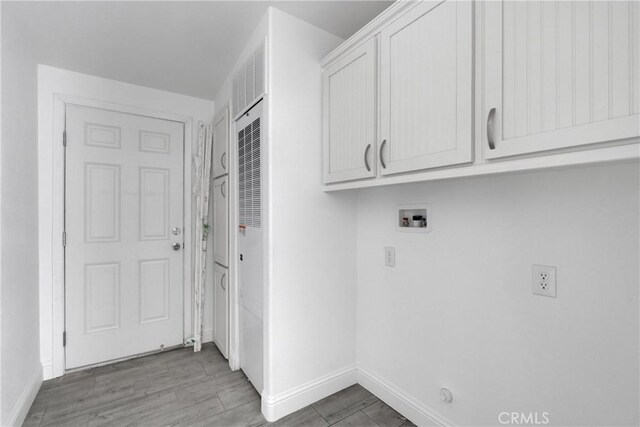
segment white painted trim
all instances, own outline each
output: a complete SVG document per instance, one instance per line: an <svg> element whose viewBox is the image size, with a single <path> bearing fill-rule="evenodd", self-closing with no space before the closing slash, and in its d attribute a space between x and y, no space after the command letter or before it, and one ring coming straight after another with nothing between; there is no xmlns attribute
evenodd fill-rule
<svg viewBox="0 0 640 427"><path fill-rule="evenodd" d="M432 409L421 404L404 392L387 382L358 366L357 373L358 383L375 395L391 407L418 426L430 426L434 425L443 426L454 426L455 424Z"/></svg>
<svg viewBox="0 0 640 427"><path fill-rule="evenodd" d="M41 363L43 376L43 380L45 378L52 378L54 377L53 372L53 361L51 360L50 360L41 361Z"/></svg>
<svg viewBox="0 0 640 427"><path fill-rule="evenodd" d="M26 387L19 397L12 411L6 419L7 426L21 426L24 422L33 403L42 383L42 370L38 369L33 376L29 380Z"/></svg>
<svg viewBox="0 0 640 427"><path fill-rule="evenodd" d="M272 422L348 387L357 383L358 373L355 366L351 366L339 370L331 374L316 379L278 395L271 397L264 392L262 398L262 412L268 422Z"/></svg>
<svg viewBox="0 0 640 427"><path fill-rule="evenodd" d="M61 237L64 214L62 206L64 196L62 162L64 151L62 147L62 134L65 124L65 102L176 121L184 123L184 265L183 285L185 289L184 300L183 338L191 337L192 327L192 279L191 246L192 236L191 165L192 151L197 135L193 128L198 120L210 121L214 107L213 102L205 100L78 73L46 66L38 65L38 181L40 314L40 355L43 368L51 362L51 369L44 369L45 379L63 375L65 370L64 351L61 340L64 329L64 298L63 255Z"/></svg>

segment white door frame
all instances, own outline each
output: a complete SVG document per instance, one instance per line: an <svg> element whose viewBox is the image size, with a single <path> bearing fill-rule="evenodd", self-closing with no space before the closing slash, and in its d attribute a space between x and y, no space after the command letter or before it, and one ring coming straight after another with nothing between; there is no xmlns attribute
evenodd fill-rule
<svg viewBox="0 0 640 427"><path fill-rule="evenodd" d="M65 128L65 105L71 104L104 109L180 122L184 124L184 271L183 278L184 300L183 334L185 339L192 335L193 298L191 249L192 235L191 165L193 138L197 133L193 128L196 119L209 120L213 109L212 102L53 68L38 65L38 102L39 226L40 296L40 330L41 358L44 380L63 375L65 371L65 353L62 340L65 323L64 267L64 252L62 244L62 235L64 220L64 205L63 132Z"/></svg>

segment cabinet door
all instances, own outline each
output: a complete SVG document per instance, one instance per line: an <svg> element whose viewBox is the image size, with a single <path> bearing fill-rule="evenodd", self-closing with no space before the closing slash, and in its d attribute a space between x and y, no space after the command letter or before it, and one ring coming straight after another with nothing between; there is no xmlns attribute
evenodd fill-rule
<svg viewBox="0 0 640 427"><path fill-rule="evenodd" d="M213 253L215 262L224 266L228 266L228 196L229 188L227 175L214 180L213 191Z"/></svg>
<svg viewBox="0 0 640 427"><path fill-rule="evenodd" d="M229 141L229 113L228 108L225 108L222 113L214 119L214 129L213 154L212 163L213 167L212 174L214 178L228 173L228 165L229 159L228 155Z"/></svg>
<svg viewBox="0 0 640 427"><path fill-rule="evenodd" d="M380 77L381 81L380 107L381 127L380 163L383 175L464 163L472 161L472 134L473 66L472 59L473 23L472 2L447 0L443 2L422 2L383 29L380 35L381 61Z"/></svg>
<svg viewBox="0 0 640 427"><path fill-rule="evenodd" d="M214 331L213 338L219 349L226 359L228 356L227 350L228 348L228 307L229 303L228 298L228 269L214 263L214 299L215 303L214 312Z"/></svg>
<svg viewBox="0 0 640 427"><path fill-rule="evenodd" d="M323 76L323 103L324 131L323 135L324 157L324 183L330 183L372 177L376 175L375 144L375 40L371 39L327 68Z"/></svg>
<svg viewBox="0 0 640 427"><path fill-rule="evenodd" d="M483 2L484 14L484 85L483 152L488 159L614 140L637 137L640 133L640 81L639 5L636 1L586 2L524 2Z"/></svg>

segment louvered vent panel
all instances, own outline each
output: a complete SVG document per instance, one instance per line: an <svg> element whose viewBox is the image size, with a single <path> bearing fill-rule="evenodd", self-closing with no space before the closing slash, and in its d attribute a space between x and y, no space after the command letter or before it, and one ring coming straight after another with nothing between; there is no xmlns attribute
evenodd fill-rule
<svg viewBox="0 0 640 427"><path fill-rule="evenodd" d="M235 119L258 102L262 96L266 94L266 41L263 41L260 45L247 59L239 68L235 73L233 80L233 115Z"/></svg>
<svg viewBox="0 0 640 427"><path fill-rule="evenodd" d="M255 53L255 97L258 97L265 93L265 56L266 42L263 42L260 46Z"/></svg>
<svg viewBox="0 0 640 427"><path fill-rule="evenodd" d="M242 67L240 71L237 75L239 80L239 92L238 96L239 100L238 102L240 112L247 106L246 85L246 79L244 69L246 68Z"/></svg>
<svg viewBox="0 0 640 427"><path fill-rule="evenodd" d="M232 88L232 93L233 115L234 117L238 114L240 110L239 93L239 76L236 74L233 79Z"/></svg>
<svg viewBox="0 0 640 427"><path fill-rule="evenodd" d="M260 152L260 118L258 118L238 133L239 185L238 189L239 199L239 223L249 227L261 228L261 181Z"/></svg>
<svg viewBox="0 0 640 427"><path fill-rule="evenodd" d="M254 65L254 58L255 57L251 56L245 65L245 72L246 94L247 104L251 103L255 99L254 86L254 81L255 77L254 74L255 70Z"/></svg>

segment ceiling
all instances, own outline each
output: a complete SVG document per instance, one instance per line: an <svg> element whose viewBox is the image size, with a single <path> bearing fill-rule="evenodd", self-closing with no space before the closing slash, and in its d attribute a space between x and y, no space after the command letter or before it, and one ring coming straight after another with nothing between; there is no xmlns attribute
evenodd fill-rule
<svg viewBox="0 0 640 427"><path fill-rule="evenodd" d="M273 6L343 38L347 38L390 5L391 1L343 1L191 1L89 2L2 2L2 39L15 42L38 63L154 88L213 100L253 30L268 7Z"/></svg>

